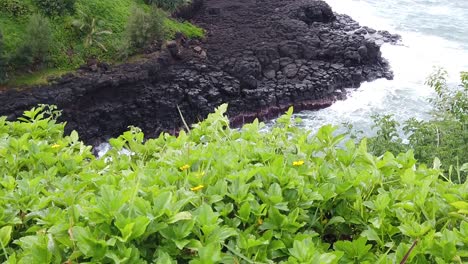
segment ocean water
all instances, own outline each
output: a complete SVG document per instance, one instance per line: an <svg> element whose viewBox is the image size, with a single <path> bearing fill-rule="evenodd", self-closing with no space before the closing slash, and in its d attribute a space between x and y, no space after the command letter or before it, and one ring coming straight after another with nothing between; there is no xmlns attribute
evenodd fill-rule
<svg viewBox="0 0 468 264"><path fill-rule="evenodd" d="M388 44L382 46L383 56L388 59L395 75L394 80L378 80L368 83L364 83L360 88L351 90L346 100L337 102L328 108L317 111L304 111L295 115L303 119L303 126L314 131L321 126L327 124L339 125L343 123L349 123L368 134L372 134L372 122L371 115L376 114L393 114L399 122L414 117L420 119L430 118L431 105L427 101L434 91L424 84L428 76L434 71L434 67L443 67L449 72L449 84L456 85L459 81L460 71L468 71L468 0L324 0L330 4L335 12L348 14L361 24L376 29L388 30L392 33L399 33L402 37L402 44L396 46Z"/></svg>

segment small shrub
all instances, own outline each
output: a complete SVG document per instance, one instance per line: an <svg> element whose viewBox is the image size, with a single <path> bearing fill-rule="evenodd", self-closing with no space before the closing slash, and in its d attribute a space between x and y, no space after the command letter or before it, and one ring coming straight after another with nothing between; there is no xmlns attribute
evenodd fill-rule
<svg viewBox="0 0 468 264"><path fill-rule="evenodd" d="M73 13L76 0L35 0L36 5L40 8L42 12L48 16L60 15L66 13L66 12Z"/></svg>
<svg viewBox="0 0 468 264"><path fill-rule="evenodd" d="M2 11L12 15L16 17L19 16L25 15L29 13L29 9L27 5L25 5L23 1L17 0L0 0L0 11Z"/></svg>
<svg viewBox="0 0 468 264"><path fill-rule="evenodd" d="M140 8L136 7L132 9L132 14L127 24L126 32L129 44L133 48L140 49L156 41L162 41L164 37L165 31L164 22L165 14L160 10L156 8L153 8L150 14L146 12Z"/></svg>
<svg viewBox="0 0 468 264"><path fill-rule="evenodd" d="M26 29L26 34L24 38L23 43L17 50L12 62L12 63L16 69L35 68L41 67L43 63L47 60L52 43L52 33L49 20L40 14L33 14L30 19Z"/></svg>
<svg viewBox="0 0 468 264"><path fill-rule="evenodd" d="M30 45L33 58L35 62L41 63L45 61L48 55L50 47L52 43L52 34L50 26L50 23L48 19L38 14L34 14L31 18L27 28L27 35L26 40L29 46Z"/></svg>
<svg viewBox="0 0 468 264"><path fill-rule="evenodd" d="M468 162L468 157L465 152L468 148L468 77L465 72L461 74L461 86L449 87L446 82L446 72L439 69L428 79L427 84L435 90L437 96L430 99L435 109L431 120L421 121L412 118L400 124L393 116L373 116L374 126L377 130L377 135L368 139L369 145L369 150L376 155L382 155L386 152L396 153L405 152L412 149L416 158L422 163L431 164L436 158L442 162L441 168L447 172L453 181L458 182L464 182L468 173L459 169L461 165Z"/></svg>
<svg viewBox="0 0 468 264"><path fill-rule="evenodd" d="M371 117L374 123L372 128L377 130L376 132L376 136L369 138L369 149L372 153L377 155L381 155L388 151L392 153L398 153L408 151L403 146L403 141L400 137L398 129L400 128L400 123L394 119L392 115L374 115Z"/></svg>

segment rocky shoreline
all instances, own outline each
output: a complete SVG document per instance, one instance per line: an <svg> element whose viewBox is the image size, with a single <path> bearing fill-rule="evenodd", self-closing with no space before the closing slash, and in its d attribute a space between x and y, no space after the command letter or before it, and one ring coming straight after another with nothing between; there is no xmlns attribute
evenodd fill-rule
<svg viewBox="0 0 468 264"><path fill-rule="evenodd" d="M111 67L103 63L84 68L73 74L68 74L46 86L0 92L0 114L14 119L24 111L40 103L54 104L64 111L62 119L67 122L66 131L77 130L85 142L92 144L120 134L130 125L138 126L150 137L156 136L163 131L178 131L183 125L177 109L179 107L186 121L192 123L200 121L217 106L223 103L229 103L228 114L235 126L256 118L274 118L293 104L296 110L316 109L329 106L335 101L346 97L345 88L357 87L364 81L393 77L387 62L381 55L380 47L384 42L396 43L400 38L385 31L377 31L367 27L362 27L348 16L335 14L325 2L317 0L243 0L239 1L223 0L194 1L197 6L184 12L184 17L192 16L192 21L207 30L206 39L199 41L181 38L170 43L160 52L149 55L140 62Z"/></svg>

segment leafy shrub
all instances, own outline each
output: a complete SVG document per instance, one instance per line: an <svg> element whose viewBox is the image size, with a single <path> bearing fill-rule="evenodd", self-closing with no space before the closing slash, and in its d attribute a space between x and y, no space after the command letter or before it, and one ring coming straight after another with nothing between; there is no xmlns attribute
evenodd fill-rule
<svg viewBox="0 0 468 264"><path fill-rule="evenodd" d="M16 17L18 16L22 16L28 14L30 10L29 9L28 7L23 1L19 0L0 0L0 11L8 13Z"/></svg>
<svg viewBox="0 0 468 264"><path fill-rule="evenodd" d="M448 86L446 81L447 77L447 73L445 70L438 68L434 74L429 77L426 83L432 87L438 96L430 101L436 106L436 117L443 119L454 119L468 125L468 72L461 72L461 85L457 87L452 87Z"/></svg>
<svg viewBox="0 0 468 264"><path fill-rule="evenodd" d="M381 155L388 151L394 153L399 153L405 151L409 151L403 145L403 140L400 136L400 131L398 130L400 127L400 123L394 119L392 115L374 115L371 117L374 123L372 129L377 129L375 137L369 138L369 150L373 153L377 155Z"/></svg>
<svg viewBox="0 0 468 264"><path fill-rule="evenodd" d="M0 253L0 260L9 263L305 263L401 263L407 254L407 263L464 263L468 260L468 185L452 183L439 179L440 170L418 165L411 152L400 154L396 157L389 153L379 157L368 154L365 140L356 145L353 141L342 144L344 135L334 135L332 126L324 126L313 138L308 131L297 128L291 118L292 111L280 118L272 130L264 132L258 122L246 125L240 130L230 129L224 105L188 133L181 132L177 137L166 134L146 141L140 130L133 128L110 142L113 148L104 157L97 159L91 154L91 148L80 142L76 132L63 136L64 125L56 123L56 110L42 107L26 112L21 122L10 122L0 117L0 212L0 239L3 249Z"/></svg>
<svg viewBox="0 0 468 264"><path fill-rule="evenodd" d="M369 139L370 150L377 155L381 155L388 151L396 153L413 149L416 158L422 163L431 164L436 157L441 160L443 169L449 173L452 179L460 182L464 180L468 174L460 171L461 164L468 163L468 157L466 153L468 149L468 75L462 72L461 85L457 87L449 87L446 82L446 73L440 69L428 79L428 84L437 92L437 97L430 100L434 105L435 109L432 120L426 121L419 121L413 118L406 121L402 124L398 122L391 116L378 116L374 118L375 127L377 128L377 135ZM399 132L400 128L405 135L407 141L404 141Z"/></svg>
<svg viewBox="0 0 468 264"><path fill-rule="evenodd" d="M126 31L127 38L129 43L132 48L140 49L157 41L159 42L163 40L165 32L164 22L165 14L160 10L156 8L153 8L150 13L145 12L142 8L135 7L132 9L132 13L128 21Z"/></svg>
<svg viewBox="0 0 468 264"><path fill-rule="evenodd" d="M49 16L60 15L61 15L67 12L69 13L73 13L76 0L35 0L35 2L39 9L45 14Z"/></svg>

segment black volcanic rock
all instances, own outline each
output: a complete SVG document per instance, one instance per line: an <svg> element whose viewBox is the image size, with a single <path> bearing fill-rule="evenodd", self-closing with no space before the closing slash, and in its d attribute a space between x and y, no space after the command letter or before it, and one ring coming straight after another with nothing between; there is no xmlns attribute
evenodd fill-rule
<svg viewBox="0 0 468 264"><path fill-rule="evenodd" d="M302 1L296 1L292 3L285 8L285 11L291 18L300 20L310 25L314 22L318 22L327 23L334 21L336 18L330 6L326 2L321 1L300 0Z"/></svg>
<svg viewBox="0 0 468 264"><path fill-rule="evenodd" d="M186 121L191 123L200 121L217 106L223 103L229 103L229 114L233 122L239 124L257 117L270 118L277 116L291 105L297 110L322 108L331 105L333 101L346 97L343 88L359 86L361 82L381 78L393 78L388 65L381 55L379 42L397 43L399 36L362 27L348 16L333 13L331 9L325 2L317 0L245 0L241 1L223 0L194 1L198 6L181 10L185 17L192 17L193 22L206 29L206 38L201 41L170 42L160 53L149 55L141 62L110 67L106 64L96 63L92 69L86 66L74 74L68 74L46 86L34 87L19 91L12 90L0 92L0 114L14 118L38 103L57 104L63 111L62 119L67 122L67 130L78 130L83 139L91 143L122 133L130 125L138 126L149 136L155 136L162 131L178 131L183 125L177 109L179 107Z"/></svg>

